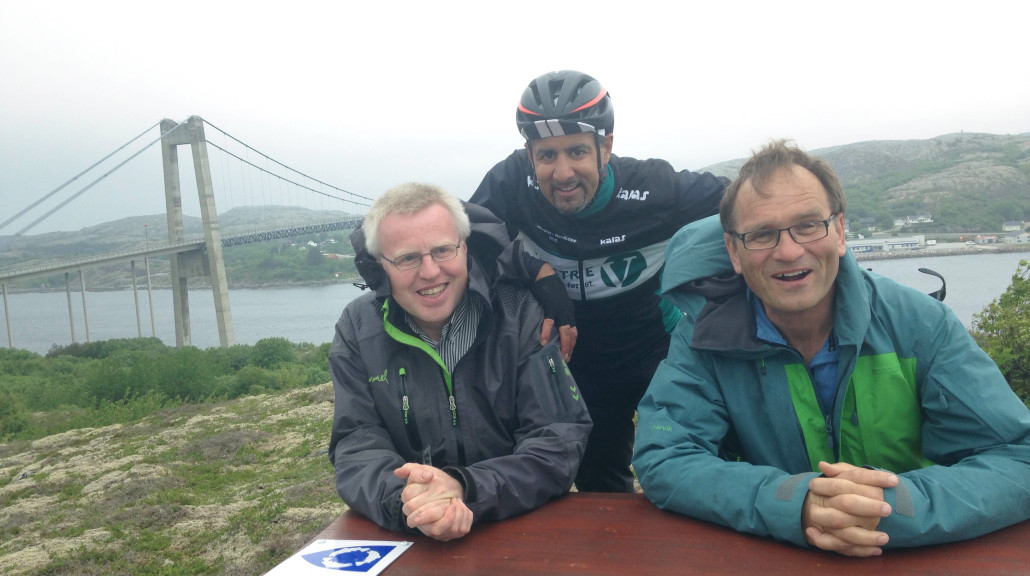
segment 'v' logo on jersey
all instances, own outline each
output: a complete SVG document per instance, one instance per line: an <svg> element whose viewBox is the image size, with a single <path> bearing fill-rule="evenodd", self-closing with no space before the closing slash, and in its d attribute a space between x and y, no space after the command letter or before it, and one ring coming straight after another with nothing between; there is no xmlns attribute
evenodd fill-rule
<svg viewBox="0 0 1030 576"><path fill-rule="evenodd" d="M647 265L645 258L639 251L620 255L607 258L601 268L601 276L604 283L610 287L619 287L631 285L639 279L642 272L646 269Z"/></svg>

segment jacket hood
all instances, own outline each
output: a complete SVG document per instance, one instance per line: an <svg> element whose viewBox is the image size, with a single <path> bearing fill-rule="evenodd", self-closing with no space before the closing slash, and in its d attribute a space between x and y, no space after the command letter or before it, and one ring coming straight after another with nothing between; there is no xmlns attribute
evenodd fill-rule
<svg viewBox="0 0 1030 576"><path fill-rule="evenodd" d="M470 267L473 260L481 265L488 278L494 278L496 274L496 261L498 257L510 243L505 224L486 208L462 201L463 206L470 219L471 233L466 242L468 246ZM349 236L355 255L355 267L367 286L375 292L377 299L384 300L392 294L388 277L382 266L367 250L363 226L359 226Z"/></svg>
<svg viewBox="0 0 1030 576"><path fill-rule="evenodd" d="M686 313L696 312L706 299L715 299L741 291L743 279L735 273L727 252L718 215L713 215L686 225L674 234L666 248L664 269L661 286L661 294Z"/></svg>

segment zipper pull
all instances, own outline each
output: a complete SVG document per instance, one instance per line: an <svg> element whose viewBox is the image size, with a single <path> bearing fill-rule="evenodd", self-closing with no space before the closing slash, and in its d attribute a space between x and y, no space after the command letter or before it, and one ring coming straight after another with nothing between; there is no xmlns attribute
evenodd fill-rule
<svg viewBox="0 0 1030 576"><path fill-rule="evenodd" d="M834 428L832 422L831 415L826 415L824 418L825 423L824 427L827 434L827 441L828 447L836 458L836 449L834 445L834 437L833 439Z"/></svg>
<svg viewBox="0 0 1030 576"><path fill-rule="evenodd" d="M403 421L405 425L409 425L409 400L406 387L406 369L402 367L399 370L399 374L401 382L402 398Z"/></svg>
<svg viewBox="0 0 1030 576"><path fill-rule="evenodd" d="M554 358L548 357L548 363L550 367L552 374L556 374L557 372L553 359Z"/></svg>
<svg viewBox="0 0 1030 576"><path fill-rule="evenodd" d="M452 414L452 426L456 426L457 419L456 412L456 405L454 396L450 394L449 399L449 407Z"/></svg>

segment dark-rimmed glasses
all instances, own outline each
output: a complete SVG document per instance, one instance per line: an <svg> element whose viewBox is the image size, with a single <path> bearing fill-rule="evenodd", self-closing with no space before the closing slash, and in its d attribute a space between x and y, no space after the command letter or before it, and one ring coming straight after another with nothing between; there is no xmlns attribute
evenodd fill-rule
<svg viewBox="0 0 1030 576"><path fill-rule="evenodd" d="M795 243L802 244L816 241L827 237L829 224L838 214L833 212L827 219L803 222L784 228L766 228L744 233L730 233L740 239L747 250L764 250L776 248L783 231L787 231Z"/></svg>
<svg viewBox="0 0 1030 576"><path fill-rule="evenodd" d="M449 261L455 258L461 245L460 241L459 243L451 245L450 244L433 247L429 252L424 253L414 252L402 254L398 256L393 260L383 257L381 259L392 264L399 270L409 270L419 268L425 256L431 256L434 261L439 263Z"/></svg>

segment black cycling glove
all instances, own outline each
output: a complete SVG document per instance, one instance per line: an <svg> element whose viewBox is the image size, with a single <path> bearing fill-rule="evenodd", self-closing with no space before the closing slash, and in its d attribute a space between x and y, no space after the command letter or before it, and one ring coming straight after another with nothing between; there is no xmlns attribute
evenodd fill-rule
<svg viewBox="0 0 1030 576"><path fill-rule="evenodd" d="M536 280L530 287L530 291L543 308L545 317L553 319L556 327L567 325L575 327L575 316L573 303L566 290L564 285L555 273Z"/></svg>

